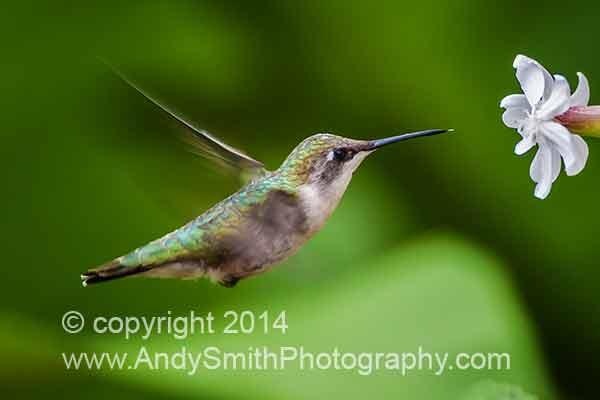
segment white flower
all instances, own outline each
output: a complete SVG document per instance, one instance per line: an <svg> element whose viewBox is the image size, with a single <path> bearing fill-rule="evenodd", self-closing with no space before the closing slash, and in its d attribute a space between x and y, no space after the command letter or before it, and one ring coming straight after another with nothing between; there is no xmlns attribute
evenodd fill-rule
<svg viewBox="0 0 600 400"><path fill-rule="evenodd" d="M578 73L579 83L576 91L572 94L567 80L561 75L552 75L537 61L519 54L513 64L516 71L516 75L524 94L509 95L501 101L500 106L506 109L502 117L506 126L517 129L522 138L515 148L515 153L520 156L537 144L538 149L530 168L530 176L536 184L535 196L541 199L546 198L550 192L552 184L558 176L563 162L568 176L579 174L585 166L588 156L588 146L580 136L572 133L555 119L572 107L588 106L590 93L588 81L582 73Z"/></svg>

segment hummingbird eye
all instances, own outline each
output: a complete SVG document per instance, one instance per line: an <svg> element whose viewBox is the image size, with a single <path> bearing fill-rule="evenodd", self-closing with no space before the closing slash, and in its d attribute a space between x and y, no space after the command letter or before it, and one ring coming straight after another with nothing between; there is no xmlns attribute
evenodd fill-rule
<svg viewBox="0 0 600 400"><path fill-rule="evenodd" d="M333 152L333 158L336 160L341 162L350 160L354 156L353 152L347 149L343 148L336 148Z"/></svg>

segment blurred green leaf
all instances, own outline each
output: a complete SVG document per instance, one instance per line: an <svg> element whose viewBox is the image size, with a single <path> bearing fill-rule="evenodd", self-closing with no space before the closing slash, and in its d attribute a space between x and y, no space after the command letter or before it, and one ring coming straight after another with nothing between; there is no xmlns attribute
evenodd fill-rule
<svg viewBox="0 0 600 400"><path fill-rule="evenodd" d="M399 248L385 257L365 264L363 269L332 284L327 288L272 298L263 304L256 304L255 299L240 299L234 310L252 310L257 313L267 310L287 310L289 329L288 334L218 335L198 336L183 342L168 338L154 338L147 342L118 340L107 338L94 339L86 348L98 351L128 351L135 355L141 343L151 351L179 352L183 346L192 351L200 351L206 346L218 346L224 351L245 352L251 347L303 346L310 352L331 352L335 346L346 352L417 352L420 345L426 351L451 353L506 352L511 355L511 370L448 371L441 378L430 372L410 372L406 377L393 372L379 371L366 377L347 371L300 371L295 368L278 371L198 371L196 376L189 377L182 371L155 371L141 370L110 375L128 381L132 380L167 393L212 393L228 397L307 398L330 395L360 399L375 391L383 397L446 399L458 398L470 384L485 378L513 382L547 399L554 398L552 386L547 378L530 324L513 292L500 264L486 253L451 236L440 235ZM218 316L225 310L216 308L214 312Z"/></svg>

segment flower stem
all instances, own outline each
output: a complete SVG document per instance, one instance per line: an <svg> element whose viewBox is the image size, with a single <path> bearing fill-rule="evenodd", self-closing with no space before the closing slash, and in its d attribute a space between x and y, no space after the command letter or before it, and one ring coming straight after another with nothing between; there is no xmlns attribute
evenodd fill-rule
<svg viewBox="0 0 600 400"><path fill-rule="evenodd" d="M600 106L587 106L583 107L572 107L565 113L557 117L556 120L572 132L582 135L596 137L600 138Z"/></svg>

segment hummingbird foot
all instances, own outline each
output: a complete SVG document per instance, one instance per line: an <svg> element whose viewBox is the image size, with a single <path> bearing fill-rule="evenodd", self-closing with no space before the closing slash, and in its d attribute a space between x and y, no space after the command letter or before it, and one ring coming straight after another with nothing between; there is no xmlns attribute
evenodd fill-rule
<svg viewBox="0 0 600 400"><path fill-rule="evenodd" d="M230 277L226 277L218 281L218 283L222 286L226 288L232 288L236 286L236 285L240 280L240 278L229 276Z"/></svg>

